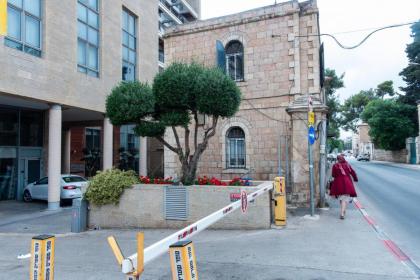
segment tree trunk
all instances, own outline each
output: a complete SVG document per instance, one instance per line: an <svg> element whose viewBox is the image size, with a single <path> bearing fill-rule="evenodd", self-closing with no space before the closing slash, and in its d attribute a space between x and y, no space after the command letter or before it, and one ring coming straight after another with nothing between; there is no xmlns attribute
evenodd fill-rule
<svg viewBox="0 0 420 280"><path fill-rule="evenodd" d="M184 128L185 130L185 146L183 150L175 127L172 128L177 145L177 147L172 146L161 137L156 137L163 145L167 147L172 151L176 153L182 165L181 170L181 175L180 182L185 185L190 185L194 184L197 169L199 160L202 154L207 147L209 139L215 135L218 118L217 116L213 116L212 121L212 126L204 131L204 135L202 143L197 144L197 135L198 131L197 127L195 128L194 143L195 149L194 154L190 156L189 138L190 132L188 128ZM195 117L196 123L198 119Z"/></svg>

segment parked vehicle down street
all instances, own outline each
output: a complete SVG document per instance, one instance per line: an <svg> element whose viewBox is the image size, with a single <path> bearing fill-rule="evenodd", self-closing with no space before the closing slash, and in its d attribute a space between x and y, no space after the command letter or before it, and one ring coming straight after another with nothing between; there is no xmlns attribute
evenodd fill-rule
<svg viewBox="0 0 420 280"><path fill-rule="evenodd" d="M87 187L88 181L83 177L76 175L63 174L65 175L61 175L61 189L60 200L68 200L76 198L80 198L82 193L81 188L83 187ZM23 200L28 203L34 199L41 200L48 200L48 177L44 177L37 181L32 183L28 184L24 190L23 195Z"/></svg>

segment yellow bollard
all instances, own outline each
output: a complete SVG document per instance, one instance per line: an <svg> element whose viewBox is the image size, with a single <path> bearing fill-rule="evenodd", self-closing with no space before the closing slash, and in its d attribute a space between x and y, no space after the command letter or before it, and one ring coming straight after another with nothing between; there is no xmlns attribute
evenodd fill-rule
<svg viewBox="0 0 420 280"><path fill-rule="evenodd" d="M198 280L195 253L192 241L180 241L170 246L169 250L172 274L172 280Z"/></svg>
<svg viewBox="0 0 420 280"><path fill-rule="evenodd" d="M55 237L52 235L40 235L32 238L31 247L30 275L30 280L54 280L54 261L55 241Z"/></svg>
<svg viewBox="0 0 420 280"><path fill-rule="evenodd" d="M273 194L274 198L274 221L276 226L285 226L286 224L286 194L285 177L276 177L274 180L274 190Z"/></svg>

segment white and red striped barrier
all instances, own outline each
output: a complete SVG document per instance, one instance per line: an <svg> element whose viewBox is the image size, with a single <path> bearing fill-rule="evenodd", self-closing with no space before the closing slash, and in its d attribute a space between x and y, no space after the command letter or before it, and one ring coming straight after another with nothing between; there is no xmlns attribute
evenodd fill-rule
<svg viewBox="0 0 420 280"><path fill-rule="evenodd" d="M163 239L144 249L144 265L145 265L161 255L167 253L170 246L178 241L182 241L195 235L204 230L210 226L241 207L243 205L244 201L239 200L228 205L223 208L218 210L194 223L182 229ZM247 195L246 203L249 203L259 196L273 189L273 181L267 181L258 185L259 189L251 194ZM137 264L137 253L125 258L122 262L122 272L126 274L134 272L136 268L134 264Z"/></svg>

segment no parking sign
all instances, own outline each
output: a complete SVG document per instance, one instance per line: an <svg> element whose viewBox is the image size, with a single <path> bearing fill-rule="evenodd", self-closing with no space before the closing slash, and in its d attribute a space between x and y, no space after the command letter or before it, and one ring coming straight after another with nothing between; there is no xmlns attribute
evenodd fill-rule
<svg viewBox="0 0 420 280"><path fill-rule="evenodd" d="M242 190L241 193L241 209L244 214L247 210L248 206L248 202L247 195L246 191Z"/></svg>

